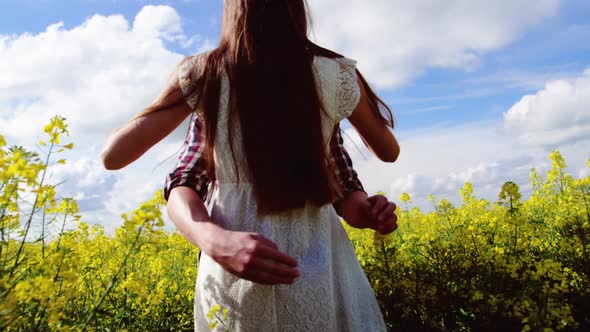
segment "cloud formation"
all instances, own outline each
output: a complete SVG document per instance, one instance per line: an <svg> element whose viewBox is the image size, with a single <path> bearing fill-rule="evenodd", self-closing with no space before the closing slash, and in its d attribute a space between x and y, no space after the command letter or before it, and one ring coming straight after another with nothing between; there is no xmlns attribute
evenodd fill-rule
<svg viewBox="0 0 590 332"><path fill-rule="evenodd" d="M569 80L556 80L548 82L543 89L534 94L525 96L508 110L504 115L504 121L506 130L515 136L522 144L553 147L561 143L573 142L577 140L590 138L590 112L588 108L590 104L590 69L587 69L580 77Z"/></svg>
<svg viewBox="0 0 590 332"><path fill-rule="evenodd" d="M499 49L522 36L526 31L547 17L556 14L560 0L520 0L474 1L450 0L446 1L428 0L406 1L376 0L370 2L355 0L324 0L308 2L312 9L314 28L318 42L359 61L359 66L370 80L380 87L396 87L406 83L430 67L468 70L478 66L482 54Z"/></svg>
<svg viewBox="0 0 590 332"><path fill-rule="evenodd" d="M187 38L183 33L180 23L181 19L174 9L168 6L145 6L137 15L132 25L121 15L102 16L95 15L87 19L82 25L69 29L61 22L51 25L42 33L0 36L0 104L10 111L2 111L3 132L9 140L31 145L45 123L56 113L66 118L76 142L81 145L102 142L108 132L146 107L158 93L182 55L170 51L163 42L168 41L186 42Z"/></svg>
<svg viewBox="0 0 590 332"><path fill-rule="evenodd" d="M64 137L63 141L75 143L74 150L59 157L68 159L68 164L52 166L50 178L55 183L63 182L58 188L60 195L76 197L85 221L103 224L109 232L121 223L120 213L131 211L162 187L166 173L171 170L175 161L174 157L155 169L159 162L175 154L185 138L187 127L186 122L166 139L146 153L141 159L123 170L112 172L104 170L99 157L100 150L110 132L139 112L156 97L176 65L183 56L170 50L172 44L197 49L210 47L210 41L198 35L188 37L182 30L182 19L173 7L148 5L142 8L131 22L121 15L93 15L78 26L67 29L61 21L36 34L0 35L0 113L1 131L9 143L31 147L42 138L42 129L53 115L58 114L65 117L70 130L70 137Z"/></svg>
<svg viewBox="0 0 590 332"><path fill-rule="evenodd" d="M395 132L401 147L401 153L397 161L392 164L385 163L377 159L363 144L355 129L346 130L345 145L353 159L355 168L368 193L372 195L379 191L385 192L390 199L397 202L401 194L405 192L410 194L414 205L426 210L431 210L431 204L428 200L428 195L432 194L439 198L446 198L457 204L461 203L458 192L465 182L472 182L476 196L495 201L503 183L509 180L517 183L525 197L531 193L531 187L529 181L530 169L535 168L543 175L551 166L548 158L550 150L543 146L531 146L521 144L502 130L502 121L471 123L451 127L425 128L418 130ZM570 174L580 177L589 174L586 161L590 155L590 139L566 142L554 147L560 150L568 165Z"/></svg>
<svg viewBox="0 0 590 332"><path fill-rule="evenodd" d="M120 15L94 15L77 27L65 28L63 23L55 23L39 34L0 35L0 98L2 132L10 143L32 145L51 116L60 114L66 117L76 146L73 153L85 153L83 158L71 156L68 164L55 170L56 178L68 180L60 189L64 194L78 197L85 221L103 224L109 231L121 223L120 214L132 210L162 186L165 175L175 165L174 157L154 170L159 161L177 153L186 133L187 123L128 168L115 172L106 172L98 162L99 147L104 143L109 132L137 113L155 97L173 68L183 56L170 50L170 43L199 50L211 48L213 44L205 37L184 35L179 14L169 6L145 6L131 22ZM483 54L503 47L516 39L544 18L555 14L559 0L504 0L484 3L450 0L443 3L432 0L406 1L374 0L369 3L356 0L310 1L315 13L315 29L320 42L358 60L360 68L380 87L394 87L406 83L431 67L467 70L477 66ZM588 72L578 80L565 80L558 86L549 86L527 99L526 107L515 106L508 113L517 114L502 121L459 125L448 128L425 128L397 133L403 150L396 164L382 164L366 150L354 130L349 130L348 148L368 192L385 191L396 201L402 191L414 194L414 202L421 207L428 207L426 196L431 193L444 197L453 197L465 181L473 181L476 194L493 199L504 181L525 182L530 167L544 167L547 153L544 145L522 146L499 128L508 123L512 132L526 132L540 137L549 124L557 128L570 128L572 123L544 123L537 130L529 121L557 112L541 105L564 103L563 96L571 103L558 107L585 119L581 106L589 100L579 97L580 91L588 89ZM588 140L572 144L567 139L559 141L569 164L572 157L588 155ZM466 97L449 95L429 99L447 101ZM570 164L585 164L586 157L579 157ZM587 168L573 170L575 174L587 174ZM482 89L476 96L487 93Z"/></svg>

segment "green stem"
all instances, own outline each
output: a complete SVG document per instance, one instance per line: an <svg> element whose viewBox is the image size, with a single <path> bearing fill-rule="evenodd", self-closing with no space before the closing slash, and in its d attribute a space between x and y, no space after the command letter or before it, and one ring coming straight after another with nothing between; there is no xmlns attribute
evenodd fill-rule
<svg viewBox="0 0 590 332"><path fill-rule="evenodd" d="M590 208L588 203L586 199L586 191L585 193L582 189L582 198L584 202L585 210L586 208L586 214L588 222L590 222Z"/></svg>
<svg viewBox="0 0 590 332"><path fill-rule="evenodd" d="M65 226L67 218L67 210L68 212L67 208L65 212L64 211L64 216L61 229L59 235L56 246L56 251L58 251L60 247L61 241L65 228Z"/></svg>
<svg viewBox="0 0 590 332"><path fill-rule="evenodd" d="M21 242L15 258L14 264L9 275L10 278L14 275L14 271L16 267L20 263L19 259L24 247L26 240L32 221L39 198L39 193L36 193L35 200L33 204L31 212L27 221L26 226L25 233ZM51 143L44 165L43 172L39 184L38 189L42 188L47 171L47 165L49 164L49 160L55 143Z"/></svg>
<svg viewBox="0 0 590 332"><path fill-rule="evenodd" d="M45 251L46 247L45 240L45 226L46 210L46 205L43 205L42 227L41 232L42 250L42 259L45 259Z"/></svg>
<svg viewBox="0 0 590 332"><path fill-rule="evenodd" d="M381 238L380 241L380 248L383 259L383 261L385 268L387 277L390 279L392 278L391 271L387 257L386 253L387 254L385 246L385 242L383 238Z"/></svg>
<svg viewBox="0 0 590 332"><path fill-rule="evenodd" d="M2 272L6 266L7 260L2 259L3 250L5 243L8 248L8 238L10 230L7 232L5 232L4 223L4 219L6 215L6 211L9 204L8 200L14 193L18 189L15 186L10 194L5 196L7 198L7 202L1 206L2 211L0 215L0 226L1 237L0 241L2 241L0 244L0 260L2 260ZM0 188L0 193L4 189L8 182L9 181L5 181Z"/></svg>
<svg viewBox="0 0 590 332"><path fill-rule="evenodd" d="M105 300L114 286L117 280L118 276L121 272L126 264L127 261L135 247L135 246L139 239L143 229L143 224L139 229L135 238L132 244L132 246L126 254L124 258L123 263L116 272L110 282L105 292L99 301L99 303L91 309L91 311L84 323L81 330L85 330L90 322L94 317L98 309L102 304Z"/></svg>
<svg viewBox="0 0 590 332"><path fill-rule="evenodd" d="M515 232L514 237L515 235L514 242L514 253L516 256L517 252L517 247L518 231L518 225L515 221Z"/></svg>

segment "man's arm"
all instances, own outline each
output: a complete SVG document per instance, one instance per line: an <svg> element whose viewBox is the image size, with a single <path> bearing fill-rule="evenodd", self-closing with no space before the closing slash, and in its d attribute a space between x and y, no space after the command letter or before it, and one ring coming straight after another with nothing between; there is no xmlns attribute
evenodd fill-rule
<svg viewBox="0 0 590 332"><path fill-rule="evenodd" d="M356 171L354 170L351 158L344 147L340 126L336 125L330 143L330 157L335 166L336 175L344 190L343 199L336 201L333 205L338 214L354 227L361 228L371 227L380 230L375 224L383 225L383 232L392 231L391 218L395 216L395 204L390 202L383 195L377 195L369 197L365 191ZM210 179L206 171L205 162L202 154L205 142L202 133L202 123L199 118L191 118L189 130L185 144L185 148L179 157L179 161L176 167L167 177L165 182L164 195L167 201L172 189L179 186L186 186L196 192L201 201L205 201L209 191Z"/></svg>
<svg viewBox="0 0 590 332"><path fill-rule="evenodd" d="M343 189L343 199L336 201L334 205L335 210L342 216L340 212L340 206L343 200L355 192L359 192L366 193L356 171L354 170L351 158L345 148L340 126L337 124L334 129L330 143L330 159L335 167L336 177Z"/></svg>
<svg viewBox="0 0 590 332"><path fill-rule="evenodd" d="M180 233L189 241L200 248L199 257L203 251L227 271L241 278L262 284L292 284L299 275L296 259L281 252L276 244L261 235L256 233L229 231L222 228L211 219L204 204L209 188L210 179L206 172L205 163L202 152L205 144L202 128L202 124L199 118L192 118L189 131L183 151L179 157L179 161L176 167L167 177L164 191L167 202L167 212Z"/></svg>
<svg viewBox="0 0 590 332"><path fill-rule="evenodd" d="M377 195L369 197L365 191L356 171L354 170L351 158L345 148L340 127L336 124L330 143L330 157L335 167L337 178L344 190L344 196L341 200L334 202L334 207L338 214L350 225L357 228L372 228L383 234L387 234L393 232L397 227L397 218L395 214L396 205L392 202L389 202L385 196L381 195Z"/></svg>
<svg viewBox="0 0 590 332"><path fill-rule="evenodd" d="M171 191L174 187L185 186L194 190L204 203L208 195L210 179L206 171L206 164L203 155L205 140L203 133L203 124L199 118L193 113L189 127L189 131L185 143L184 149L178 158L178 162L175 168L166 178L164 188L164 196L167 201Z"/></svg>

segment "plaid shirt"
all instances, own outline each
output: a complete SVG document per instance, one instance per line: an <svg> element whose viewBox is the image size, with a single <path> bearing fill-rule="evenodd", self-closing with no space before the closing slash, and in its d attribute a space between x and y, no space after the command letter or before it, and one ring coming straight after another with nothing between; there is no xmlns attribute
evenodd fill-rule
<svg viewBox="0 0 590 332"><path fill-rule="evenodd" d="M202 129L203 125L199 118L193 113L183 151L181 153L178 158L178 162L175 168L166 178L164 188L164 196L167 201L172 188L179 186L186 186L194 190L203 201L206 197L209 189L210 180L207 174L203 157L203 153L205 141ZM345 197L352 192L357 191L365 191L356 172L353 168L352 162L343 144L343 140L340 128L337 124L334 130L330 144L330 160L335 166L336 176L343 188ZM338 202L334 204L337 209Z"/></svg>

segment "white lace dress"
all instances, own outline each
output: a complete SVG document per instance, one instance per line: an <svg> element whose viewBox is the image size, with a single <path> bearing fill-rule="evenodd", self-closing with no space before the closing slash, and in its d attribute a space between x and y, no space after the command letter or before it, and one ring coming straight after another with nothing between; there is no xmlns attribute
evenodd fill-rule
<svg viewBox="0 0 590 332"><path fill-rule="evenodd" d="M386 331L385 324L372 289L358 261L353 247L342 225L339 217L330 203L321 207L309 206L270 217L259 217L256 213L257 208L251 185L240 175L240 184L235 183L236 176L227 135L228 115L229 81L226 76L222 78L218 127L214 151L218 190L217 195L213 202L211 213L213 220L226 229L259 233L277 244L280 250L297 259L300 275L292 285L261 285L237 277L227 272L210 257L203 253L199 265L194 306L195 331L210 331L209 324L217 319L208 319L207 314L213 306L218 305L230 311L225 324L233 331L315 331ZM314 69L322 102L329 114L322 119L325 144L328 144L335 124L351 114L358 102L360 95L355 68L356 62L347 58L335 59L316 57L314 61ZM205 56L202 54L191 56L181 64L179 74L180 83L188 104L195 109L196 96L188 94L195 81ZM241 137L238 122L233 133L235 160L240 164L244 159L240 147ZM214 331L225 331L224 326L219 322Z"/></svg>

